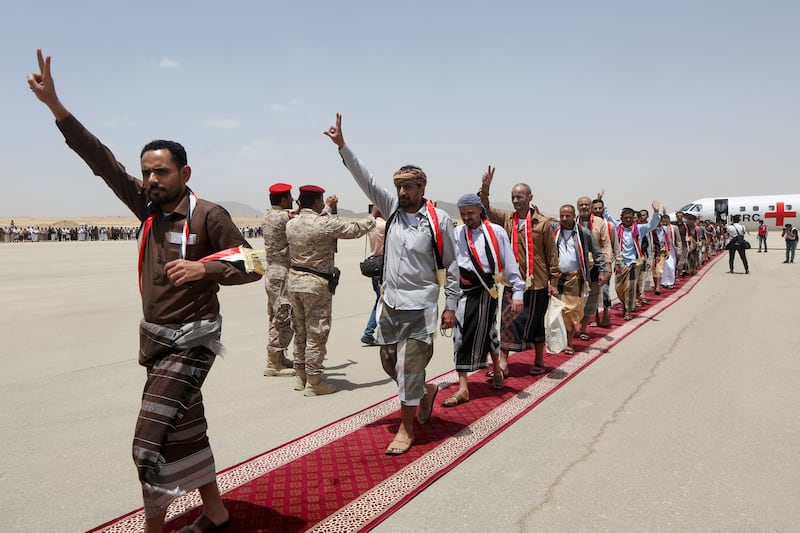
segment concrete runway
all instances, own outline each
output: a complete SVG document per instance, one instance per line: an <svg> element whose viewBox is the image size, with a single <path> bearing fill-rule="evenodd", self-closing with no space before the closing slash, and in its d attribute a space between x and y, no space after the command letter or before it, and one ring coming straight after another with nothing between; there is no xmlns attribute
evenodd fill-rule
<svg viewBox="0 0 800 533"><path fill-rule="evenodd" d="M800 418L795 411L800 395L800 356L797 346L800 264L785 264L780 235L771 236L769 254L748 253L752 275L727 274L727 257L718 262L690 294L627 338L542 403L376 528L380 532L599 531L795 531L800 523ZM137 327L141 311L136 279L135 242L2 244L2 349L0 493L0 523L6 531L84 531L141 506L140 491L129 452L145 371L137 365ZM225 358L217 361L203 389L217 469L231 466L394 394L395 386L381 371L376 348L362 347L359 341L372 304L371 284L358 273L357 264L364 255L364 240L340 241L337 262L344 274L335 298L326 376L343 390L327 397L307 398L292 390L292 379L263 377L266 334L266 298L262 283L221 288ZM452 369L452 339L438 338L429 377Z"/></svg>

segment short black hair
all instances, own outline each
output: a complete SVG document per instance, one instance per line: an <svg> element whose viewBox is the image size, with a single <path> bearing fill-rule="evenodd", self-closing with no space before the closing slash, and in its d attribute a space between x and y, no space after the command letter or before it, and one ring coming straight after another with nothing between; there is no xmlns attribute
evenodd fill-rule
<svg viewBox="0 0 800 533"><path fill-rule="evenodd" d="M627 207L624 207L621 212L621 216L628 214L632 216L635 214L633 213L639 213L631 208Z"/></svg>
<svg viewBox="0 0 800 533"><path fill-rule="evenodd" d="M323 193L312 193L304 192L299 194L298 201L301 208L311 208L317 199L323 199Z"/></svg>
<svg viewBox="0 0 800 533"><path fill-rule="evenodd" d="M591 202L594 206L594 204L599 204L604 206L604 201L600 198L596 198L591 201Z"/></svg>
<svg viewBox="0 0 800 533"><path fill-rule="evenodd" d="M287 191L282 193L269 193L270 204L273 206L279 206L283 198L287 198L291 199L291 191Z"/></svg>
<svg viewBox="0 0 800 533"><path fill-rule="evenodd" d="M181 168L187 165L187 155L185 149L181 144L174 141L160 139L159 139L148 142L142 149L140 156L140 160L146 152L151 151L165 149L169 151L173 160L178 168Z"/></svg>

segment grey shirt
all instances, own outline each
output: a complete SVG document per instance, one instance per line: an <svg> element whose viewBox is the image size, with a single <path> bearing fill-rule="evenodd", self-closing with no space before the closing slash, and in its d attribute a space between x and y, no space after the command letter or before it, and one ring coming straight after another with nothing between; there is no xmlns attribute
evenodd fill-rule
<svg viewBox="0 0 800 533"><path fill-rule="evenodd" d="M407 213L400 207L396 193L377 185L375 179L347 145L339 149L343 162L365 194L387 217L398 211L389 225L384 244L384 266L383 299L385 304L396 310L418 310L438 306L439 288L436 272L437 268L431 237L430 225L425 204L417 213ZM455 310L461 293L459 285L459 274L455 251L454 230L451 217L443 210L435 209L439 228L443 239L442 262L446 270L445 297L445 310Z"/></svg>

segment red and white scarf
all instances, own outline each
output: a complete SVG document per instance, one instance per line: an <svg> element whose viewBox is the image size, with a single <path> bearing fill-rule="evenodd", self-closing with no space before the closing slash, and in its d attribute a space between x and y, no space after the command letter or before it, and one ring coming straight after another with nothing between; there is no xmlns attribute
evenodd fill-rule
<svg viewBox="0 0 800 533"><path fill-rule="evenodd" d="M524 229L526 242L526 263L525 284L528 289L534 285L534 255L533 234L530 208L525 219ZM514 255L518 262L520 257L518 231L519 233L519 215L515 212L513 217L514 237L512 244Z"/></svg>
<svg viewBox="0 0 800 533"><path fill-rule="evenodd" d="M573 234L572 238L574 238L577 256L581 269L584 280L588 279L588 272L585 260L583 245L579 234L578 233L580 230L577 224L573 229ZM561 233L562 227L559 225L554 231L554 238L556 242L557 247Z"/></svg>

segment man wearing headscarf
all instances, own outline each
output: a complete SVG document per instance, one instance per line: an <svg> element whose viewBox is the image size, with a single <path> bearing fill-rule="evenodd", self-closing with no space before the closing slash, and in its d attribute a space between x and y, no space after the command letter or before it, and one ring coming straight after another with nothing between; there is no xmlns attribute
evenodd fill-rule
<svg viewBox="0 0 800 533"><path fill-rule="evenodd" d="M345 142L341 127L341 115L337 113L335 125L324 132L338 148L345 166L372 203L387 216L384 246L384 278L377 313L376 343L380 345L381 361L385 372L397 382L401 409L401 421L396 435L385 452L388 456L405 454L414 443L414 416L420 424L428 421L438 389L437 385L425 383L425 369L433 354L433 338L438 326L446 330L454 326L456 305L461 294L451 217L424 196L428 177L418 166L404 165L392 176L396 193L379 186L374 178ZM441 286L445 293L445 308L439 319L438 304Z"/></svg>
<svg viewBox="0 0 800 533"><path fill-rule="evenodd" d="M469 400L469 394L467 374L487 366L487 353L491 355L494 368L499 368L499 340L496 327L498 302L497 283L507 284L513 289L512 304L516 313L523 311L523 296L525 289L509 239L503 227L489 222L479 196L475 194L465 194L458 200L457 205L464 224L455 229L456 252L462 292L456 311L456 323L454 331L454 352L455 366L459 379L459 389L442 403L446 407L453 407ZM504 383L503 372L493 373L493 388L502 390Z"/></svg>

